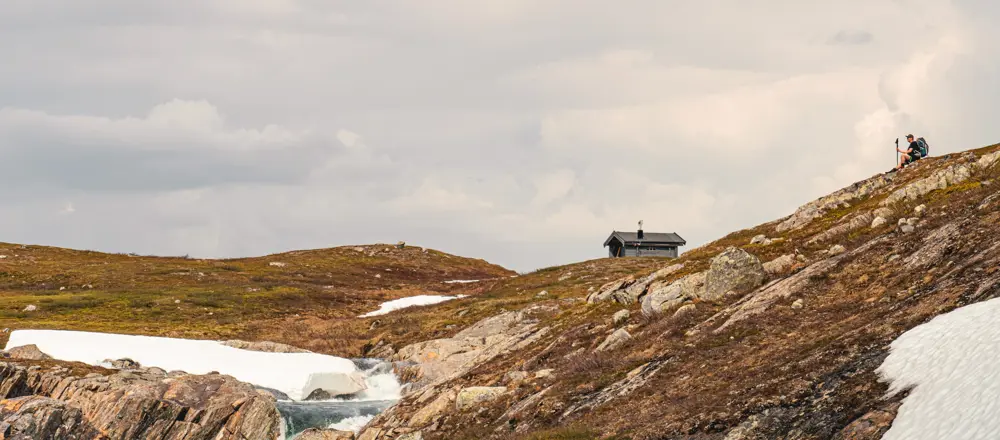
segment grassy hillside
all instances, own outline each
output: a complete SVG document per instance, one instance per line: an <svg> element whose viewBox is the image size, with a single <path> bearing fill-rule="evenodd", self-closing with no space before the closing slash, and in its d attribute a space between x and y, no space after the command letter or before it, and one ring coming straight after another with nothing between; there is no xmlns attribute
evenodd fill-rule
<svg viewBox="0 0 1000 440"><path fill-rule="evenodd" d="M253 338L253 333L268 330L259 324L284 317L336 321L376 309L381 302L404 296L427 293L440 294L475 293L476 286L443 283L455 279L493 279L514 276L513 272L481 260L463 258L417 247L398 248L388 245L357 246L293 252L256 258L216 260L136 256L0 243L0 328L38 328L71 329L199 338ZM25 311L30 304L38 310Z"/></svg>

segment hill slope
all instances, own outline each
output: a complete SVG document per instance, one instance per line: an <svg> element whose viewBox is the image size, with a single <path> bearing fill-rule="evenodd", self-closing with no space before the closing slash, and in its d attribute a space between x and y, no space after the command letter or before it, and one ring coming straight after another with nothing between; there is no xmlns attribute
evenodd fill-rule
<svg viewBox="0 0 1000 440"><path fill-rule="evenodd" d="M419 294L474 294L478 286L444 283L449 280L492 279L514 276L512 271L478 260L463 258L417 247L398 248L388 245L357 246L293 252L256 258L218 260L136 256L0 243L0 328L43 328L100 331L194 338L231 338L256 339L259 333L272 333L271 325L286 325L286 319L298 320L351 318L377 308L382 301ZM307 348L327 352L345 351L354 356L365 341L318 341ZM307 346L297 336L291 343Z"/></svg>
<svg viewBox="0 0 1000 440"><path fill-rule="evenodd" d="M412 366L405 371L415 390L399 404L376 419L359 437L363 439L396 438L418 432L423 439L541 438L694 439L878 439L891 424L904 393L885 400L887 388L875 372L888 353L889 344L907 330L949 310L1000 295L1000 178L1000 148L993 146L969 152L925 159L899 173L879 175L807 204L788 217L732 234L671 261L644 259L604 259L551 269L502 281L475 299L408 313L408 319L448 316L453 327L438 339L402 347L390 331L372 337L381 338L380 351Z"/></svg>

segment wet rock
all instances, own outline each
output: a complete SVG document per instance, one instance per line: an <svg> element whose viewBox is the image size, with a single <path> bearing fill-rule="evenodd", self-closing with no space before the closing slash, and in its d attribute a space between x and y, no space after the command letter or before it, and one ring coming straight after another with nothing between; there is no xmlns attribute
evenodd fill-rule
<svg viewBox="0 0 1000 440"><path fill-rule="evenodd" d="M630 318L631 314L629 310L625 309L617 312L613 315L612 320L614 326L619 326L627 322Z"/></svg>
<svg viewBox="0 0 1000 440"><path fill-rule="evenodd" d="M352 432L342 431L327 429L310 428L304 431L294 438L297 440L354 440L356 435Z"/></svg>
<svg viewBox="0 0 1000 440"><path fill-rule="evenodd" d="M504 395L508 390L503 387L469 387L461 390L458 394L455 401L457 410L462 411L472 408L497 399Z"/></svg>
<svg viewBox="0 0 1000 440"><path fill-rule="evenodd" d="M830 256L834 256L842 254L846 252L846 248L843 246L838 244L831 247L828 252Z"/></svg>
<svg viewBox="0 0 1000 440"><path fill-rule="evenodd" d="M711 267L706 275L704 292L700 299L708 301L714 301L720 299L730 291L741 292L756 288L763 284L766 276L763 266L757 257L739 248L731 247L712 260Z"/></svg>
<svg viewBox="0 0 1000 440"><path fill-rule="evenodd" d="M632 338L629 332L624 329L618 329L610 335L594 350L598 352L612 350L620 346Z"/></svg>
<svg viewBox="0 0 1000 440"><path fill-rule="evenodd" d="M13 348L6 351L12 357L10 358L26 360L43 360L52 359L52 357L42 352L36 345L32 344Z"/></svg>

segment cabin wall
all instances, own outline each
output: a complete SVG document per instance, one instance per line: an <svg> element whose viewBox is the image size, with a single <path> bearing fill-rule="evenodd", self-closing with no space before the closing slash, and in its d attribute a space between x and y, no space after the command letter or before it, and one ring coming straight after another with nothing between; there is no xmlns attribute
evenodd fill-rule
<svg viewBox="0 0 1000 440"><path fill-rule="evenodd" d="M678 258L678 248L675 246L639 246L638 248L634 246L627 246L621 250L621 256L626 257L636 257L640 256L647 257L661 257Z"/></svg>

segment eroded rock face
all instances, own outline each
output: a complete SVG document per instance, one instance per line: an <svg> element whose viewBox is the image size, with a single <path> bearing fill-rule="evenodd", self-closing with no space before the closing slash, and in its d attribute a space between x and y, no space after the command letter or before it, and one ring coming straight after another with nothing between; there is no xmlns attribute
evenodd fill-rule
<svg viewBox="0 0 1000 440"><path fill-rule="evenodd" d="M978 164L972 163L960 163L935 172L930 176L908 184L892 193L882 202L882 206L888 206L903 200L916 200L925 195L937 189L943 189L967 181L971 176Z"/></svg>
<svg viewBox="0 0 1000 440"><path fill-rule="evenodd" d="M705 280L705 291L701 299L708 301L714 301L719 299L730 291L742 292L754 289L763 284L766 276L763 266L757 257L739 248L731 247L713 259Z"/></svg>
<svg viewBox="0 0 1000 440"><path fill-rule="evenodd" d="M72 374L70 368L58 366L46 369L11 363L0 363L0 408L5 408L4 419L46 421L44 425L28 429L38 432L54 429L69 433L78 433L77 440L95 439L122 440L153 438L169 440L274 440L280 433L280 418L272 397L260 394L249 385L228 376L216 375L167 377L160 372L131 371L92 373L82 378ZM70 438L74 437L29 437L24 438ZM61 424L70 426L58 428Z"/></svg>
<svg viewBox="0 0 1000 440"><path fill-rule="evenodd" d="M544 313L541 307L512 312L508 312L483 320L471 327L460 332L451 338L433 340L418 343L402 348L394 357L395 361L414 364L414 384L417 388L450 379L462 375L470 369L497 356L532 344L549 332L549 328L537 328L538 321L530 316L535 312Z"/></svg>

